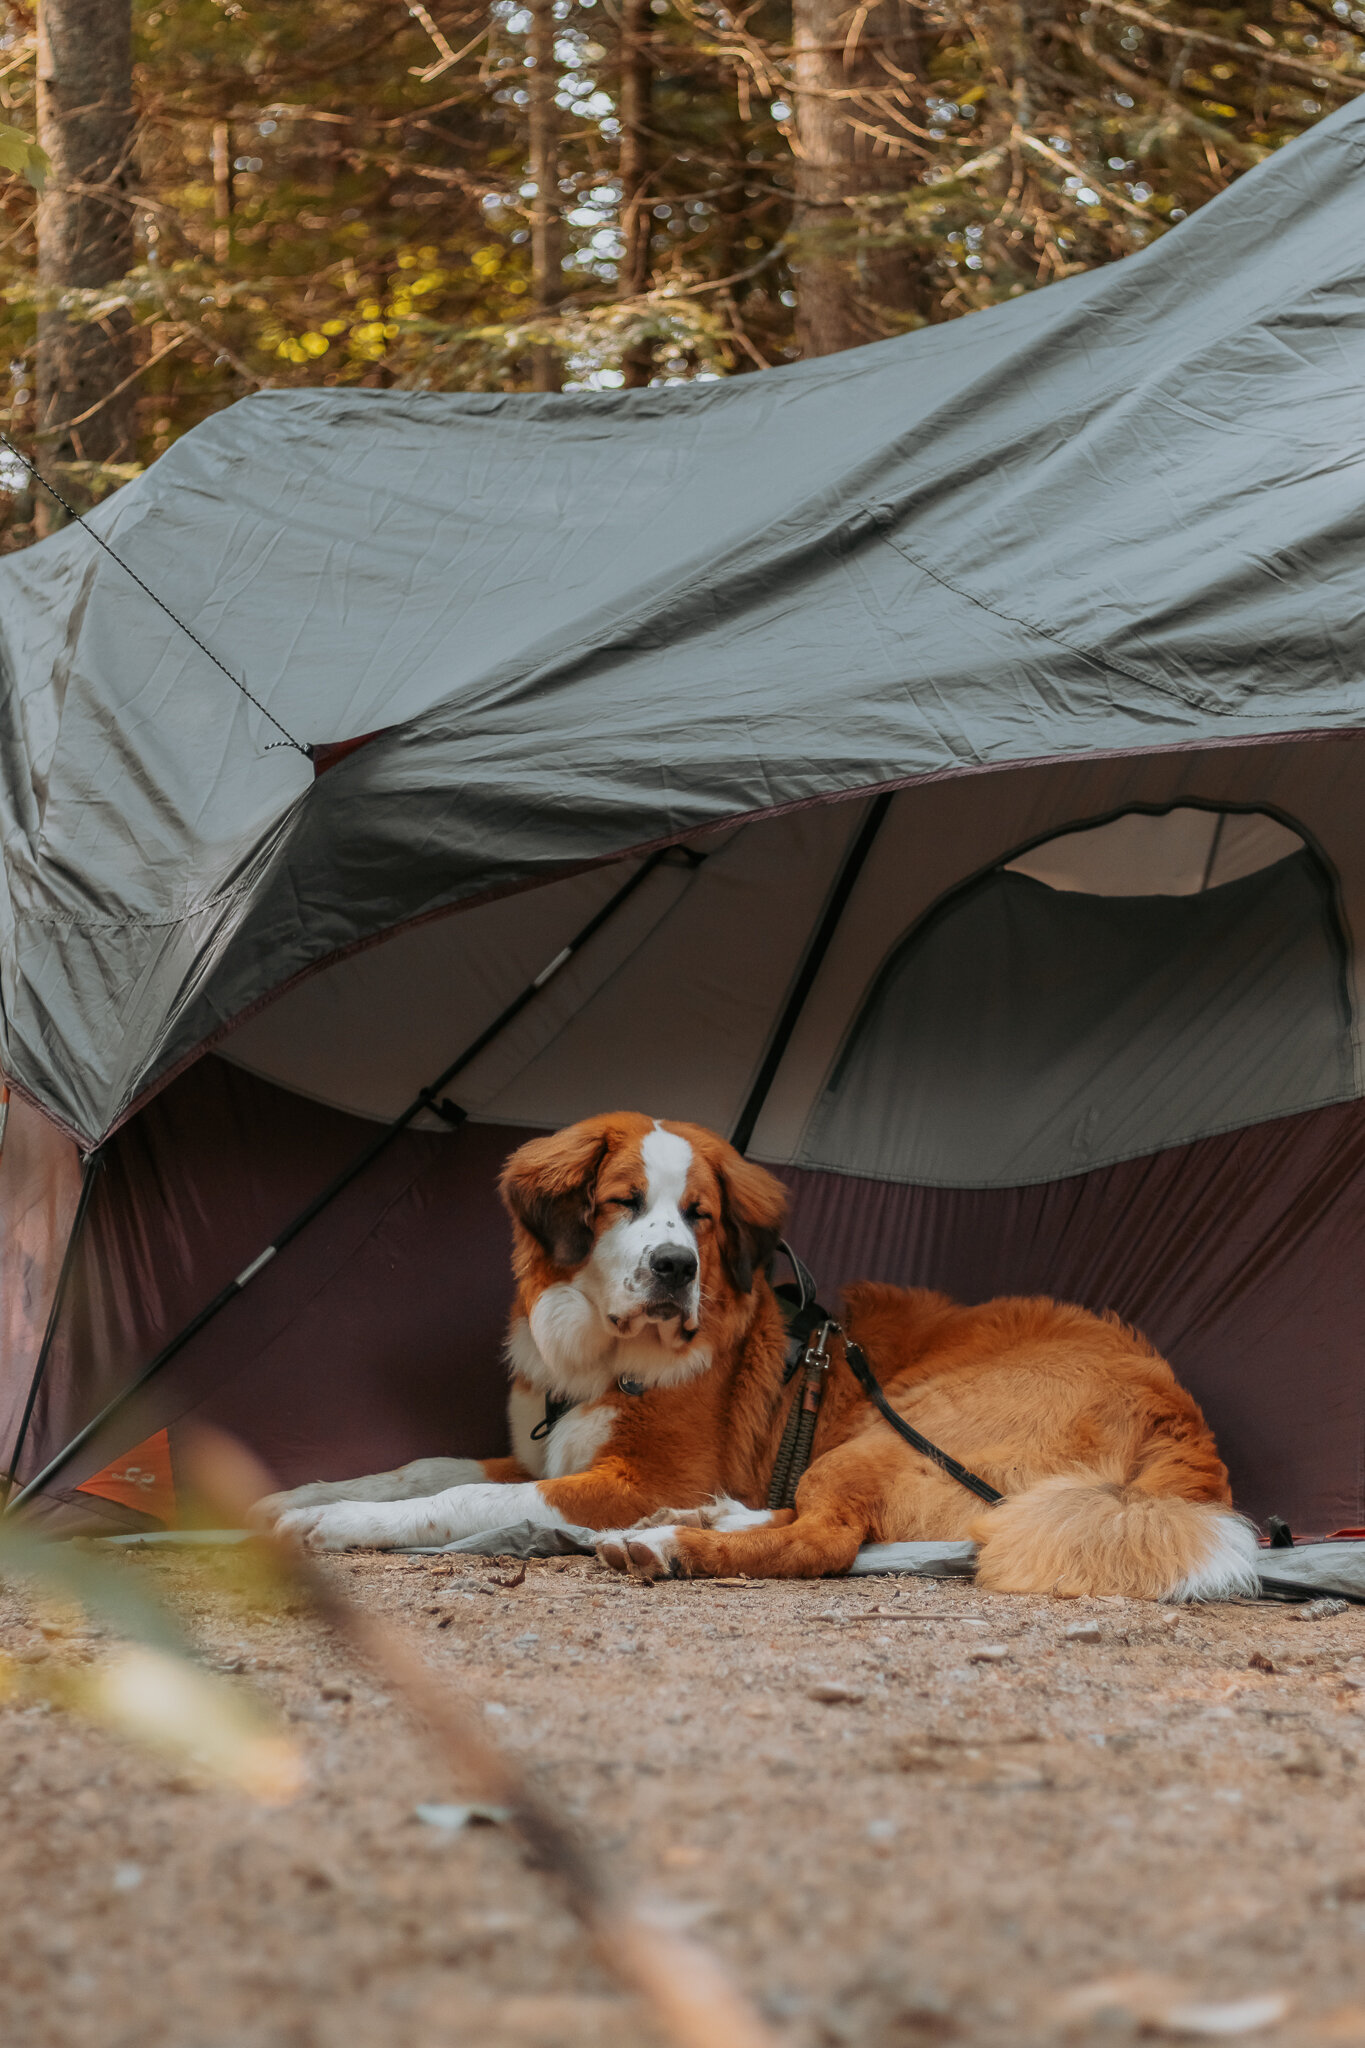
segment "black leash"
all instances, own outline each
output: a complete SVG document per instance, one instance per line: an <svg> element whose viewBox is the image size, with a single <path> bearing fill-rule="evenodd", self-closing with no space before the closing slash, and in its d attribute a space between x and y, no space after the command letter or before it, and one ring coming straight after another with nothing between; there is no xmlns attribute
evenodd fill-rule
<svg viewBox="0 0 1365 2048"><path fill-rule="evenodd" d="M578 1400L546 1392L543 1418L530 1432L531 1441L540 1442L547 1439L558 1422L579 1404ZM646 1390L646 1383L626 1376L620 1376L616 1382L618 1390L632 1397L642 1396Z"/></svg>
<svg viewBox="0 0 1365 2048"><path fill-rule="evenodd" d="M850 1370L866 1396L898 1434L916 1450L936 1464L943 1472L988 1504L997 1504L1004 1498L1003 1494L971 1471L904 1420L889 1404L862 1348L834 1323L830 1327L833 1332L844 1335L845 1358Z"/></svg>
<svg viewBox="0 0 1365 2048"><path fill-rule="evenodd" d="M816 1299L813 1277L784 1242L780 1246L797 1275L795 1288L789 1282L775 1288L792 1341L783 1386L803 1368L803 1379L791 1405L773 1469L766 1503L771 1510L793 1506L796 1488L808 1466L831 1359L829 1348L832 1337L843 1337L846 1364L867 1399L905 1442L985 1503L994 1505L1005 1496L905 1421L889 1403L864 1351Z"/></svg>
<svg viewBox="0 0 1365 2048"><path fill-rule="evenodd" d="M775 1462L767 1496L767 1505L770 1510L792 1507L797 1485L809 1465L829 1364L827 1341L833 1326L826 1321L805 1340L796 1363L804 1368L802 1380L792 1401ZM793 1376L789 1366L786 1383Z"/></svg>
<svg viewBox="0 0 1365 2048"><path fill-rule="evenodd" d="M559 1420L577 1404L573 1401L547 1392L545 1396L544 1414L542 1420L530 1430L531 1442L541 1442L547 1438Z"/></svg>
<svg viewBox="0 0 1365 2048"><path fill-rule="evenodd" d="M796 1280L774 1288L788 1331L788 1358L782 1384L786 1388L800 1369L803 1373L802 1382L793 1399L775 1460L767 1497L769 1510L792 1507L797 1484L808 1468L829 1364L827 1347L830 1319L817 1300L814 1277L788 1243L782 1239L778 1248L790 1264Z"/></svg>

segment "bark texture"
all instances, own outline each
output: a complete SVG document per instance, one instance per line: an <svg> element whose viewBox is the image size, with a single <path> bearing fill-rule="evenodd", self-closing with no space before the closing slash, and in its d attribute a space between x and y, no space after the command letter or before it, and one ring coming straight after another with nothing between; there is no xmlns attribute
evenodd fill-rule
<svg viewBox="0 0 1365 2048"><path fill-rule="evenodd" d="M48 292L105 286L124 276L134 260L133 217L129 191L133 130L130 0L40 0L37 84L38 141L50 158L49 182L37 209L39 285ZM38 331L39 446L46 461L128 461L134 453L134 397L131 390L112 395L134 369L132 322L125 311L90 320L51 308L40 313Z"/></svg>
<svg viewBox="0 0 1365 2048"><path fill-rule="evenodd" d="M912 243L896 237L895 207L877 208L875 198L909 185L916 173L896 142L896 78L918 73L917 35L905 0L881 0L879 5L849 7L840 0L793 0L793 82L796 134L794 236L797 291L797 340L804 356L826 355L881 338L904 314L921 312L925 285Z"/></svg>
<svg viewBox="0 0 1365 2048"><path fill-rule="evenodd" d="M652 73L647 37L650 19L648 0L623 0L621 46L619 177L621 186L621 227L626 250L619 269L619 294L626 299L646 292L650 274L650 243L652 219L647 187L650 173L650 128ZM627 350L621 363L626 388L647 387L653 368L653 349L647 342Z"/></svg>
<svg viewBox="0 0 1365 2048"><path fill-rule="evenodd" d="M559 73L555 57L556 25L553 0L529 0L532 23L527 43L533 63L529 83L529 170L536 189L531 211L531 249L535 310L542 315L553 312L563 294L563 232L559 188L559 111L555 100ZM532 352L533 388L544 392L561 389L563 368L557 351L547 344L537 344Z"/></svg>

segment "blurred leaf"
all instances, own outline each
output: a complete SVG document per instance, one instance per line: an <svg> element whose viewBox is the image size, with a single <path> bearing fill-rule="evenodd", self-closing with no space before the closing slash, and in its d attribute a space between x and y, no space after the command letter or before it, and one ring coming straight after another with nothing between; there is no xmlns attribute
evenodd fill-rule
<svg viewBox="0 0 1365 2048"><path fill-rule="evenodd" d="M167 1610L145 1593L124 1564L114 1565L71 1543L45 1541L7 1521L0 1521L0 1580L20 1576L36 1580L47 1590L75 1600L112 1628L169 1654L193 1655L189 1641Z"/></svg>
<svg viewBox="0 0 1365 2048"><path fill-rule="evenodd" d="M157 1650L127 1647L94 1666L81 1669L72 1682L74 1702L92 1718L159 1751L178 1756L267 1804L286 1804L302 1790L307 1774L300 1750L249 1697L194 1664Z"/></svg>
<svg viewBox="0 0 1365 2048"><path fill-rule="evenodd" d="M70 1543L45 1541L11 1525L0 1522L0 1578L21 1578L44 1592L77 1601L90 1614L132 1641L123 1643L94 1663L63 1664L54 1660L31 1664L0 1658L0 1699L42 1698L99 1723L158 1752L190 1764L268 1804L287 1803L301 1790L307 1771L297 1745L253 1697L206 1670L172 1617L137 1585L126 1565L113 1565Z"/></svg>
<svg viewBox="0 0 1365 2048"><path fill-rule="evenodd" d="M22 130L0 123L0 166L25 178L35 191L42 192L50 166L48 156Z"/></svg>

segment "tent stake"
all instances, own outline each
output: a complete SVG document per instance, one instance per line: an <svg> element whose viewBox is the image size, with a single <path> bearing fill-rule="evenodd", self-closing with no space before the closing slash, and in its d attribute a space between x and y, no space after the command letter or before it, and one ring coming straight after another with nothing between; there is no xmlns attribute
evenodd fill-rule
<svg viewBox="0 0 1365 2048"><path fill-rule="evenodd" d="M38 1355L6 1472L0 1478L0 1508L4 1507L17 1480L19 1464L52 1348L96 1178L103 1161L103 1151L98 1147L83 1156L80 1190Z"/></svg>
<svg viewBox="0 0 1365 2048"><path fill-rule="evenodd" d="M885 792L875 798L843 864L751 1090L732 1133L731 1143L738 1152L746 1153L771 1087L862 869L889 808L893 792Z"/></svg>
<svg viewBox="0 0 1365 2048"><path fill-rule="evenodd" d="M432 1083L277 1234L276 1238L171 1338L133 1380L118 1392L3 1509L4 1514L14 1513L66 1467L118 1411L186 1347L232 1300L407 1128L423 1109L430 1109L455 1129L466 1119L460 1106L441 1100L442 1092L514 1021L554 975L579 952L671 853L680 853L690 868L701 866L704 856L684 847L654 851L549 963ZM24 1419L27 1424L55 1324L56 1301ZM58 1289L64 1287L66 1265Z"/></svg>

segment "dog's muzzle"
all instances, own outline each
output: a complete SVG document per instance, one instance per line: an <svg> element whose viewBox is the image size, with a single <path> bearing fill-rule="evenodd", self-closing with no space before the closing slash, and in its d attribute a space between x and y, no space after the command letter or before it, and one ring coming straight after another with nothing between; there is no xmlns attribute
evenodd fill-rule
<svg viewBox="0 0 1365 2048"><path fill-rule="evenodd" d="M689 1325L688 1310L692 1308L692 1299L699 1268L698 1255L692 1246L673 1243L666 1243L653 1249L645 1262L649 1296L645 1305L645 1313L650 1319L663 1321L677 1318L687 1332Z"/></svg>

